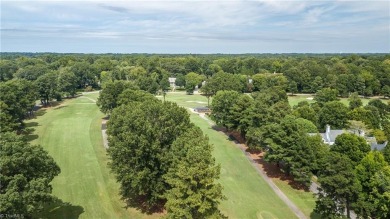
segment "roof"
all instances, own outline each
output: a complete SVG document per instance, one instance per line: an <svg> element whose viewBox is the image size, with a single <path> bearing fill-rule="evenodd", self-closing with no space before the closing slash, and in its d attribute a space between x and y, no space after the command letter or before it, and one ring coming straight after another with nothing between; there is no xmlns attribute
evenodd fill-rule
<svg viewBox="0 0 390 219"><path fill-rule="evenodd" d="M326 142L331 143L329 144L333 144L335 141L335 140L337 137L338 136L346 132L343 130L330 130L329 133L320 133L320 134L325 141Z"/></svg>
<svg viewBox="0 0 390 219"><path fill-rule="evenodd" d="M170 83L175 83L176 79L176 78L169 77L168 79Z"/></svg>

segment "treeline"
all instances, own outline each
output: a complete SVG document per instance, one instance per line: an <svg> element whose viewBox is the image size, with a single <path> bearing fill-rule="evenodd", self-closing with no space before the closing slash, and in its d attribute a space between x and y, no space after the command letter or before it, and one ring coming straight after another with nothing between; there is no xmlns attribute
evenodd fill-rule
<svg viewBox="0 0 390 219"><path fill-rule="evenodd" d="M200 129L190 122L189 115L185 109L171 102L162 102L146 91L139 90L133 82L123 81L108 82L106 86L101 92L97 103L103 113L110 113L110 117L107 130L109 146L108 153L111 159L110 166L121 186L120 193L129 206L136 207L148 212L164 207L167 212L166 218L225 218L218 210L218 204L224 197L222 193L222 187L217 181L220 174L220 165L215 165L215 161L212 155L212 147Z"/></svg>
<svg viewBox="0 0 390 219"><path fill-rule="evenodd" d="M335 129L351 129L356 133L363 130L375 136L378 142L382 143L390 139L390 102L387 104L378 99L370 100L368 104L364 107L358 93L351 95L348 106L339 101L337 89L325 88L318 91L315 97L315 102L310 104L306 101L302 101L296 106L290 107L285 89L281 85L282 78L275 79L282 76L272 75L262 75L262 87L260 91L249 94L245 94L235 89L217 91L211 104L211 117L217 124L225 127L229 130L239 132L251 150L264 150L264 160L275 163L288 175L292 176L296 182L307 188L311 185L313 176L317 176L321 187L315 211L326 218L342 217L346 209L349 218L351 209L364 218L388 218L390 214L390 165L390 148L388 144L383 151L373 151L365 138L351 133L345 133L338 136L332 146L325 144L322 138L318 133L328 125Z"/></svg>
<svg viewBox="0 0 390 219"><path fill-rule="evenodd" d="M250 77L257 74L272 73L283 73L287 80L286 88L289 92L314 93L323 88L329 87L337 90L341 96L347 97L351 93L356 92L360 95L367 96L377 95L390 96L390 58L389 54L377 55L258 55L145 55L140 54L128 55L110 54L112 55L72 54L29 54L32 56L25 56L21 54L3 54L0 64L0 80L4 81L14 78L24 78L30 80L35 80L40 76L51 71L63 72L64 77L69 77L74 79L69 86L79 89L83 89L87 86L94 88L101 86L107 81L122 80L129 80L141 78L143 83L148 84L152 83L154 87L165 77L176 77L178 86L185 86L188 81L185 76L191 72L198 74L205 78L209 78L219 72L229 73L236 75L244 75ZM244 90L251 92L251 85L244 83ZM72 89L64 89L60 92L72 93ZM190 80L189 87L194 82ZM158 91L156 87L151 90Z"/></svg>

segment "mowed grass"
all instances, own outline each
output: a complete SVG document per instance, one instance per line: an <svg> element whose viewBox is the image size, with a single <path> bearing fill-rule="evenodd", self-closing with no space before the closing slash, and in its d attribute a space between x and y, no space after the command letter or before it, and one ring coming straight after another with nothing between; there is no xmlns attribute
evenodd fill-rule
<svg viewBox="0 0 390 219"><path fill-rule="evenodd" d="M47 109L44 114L36 119L27 121L27 124L31 127L35 128L34 134L40 136L31 143L42 145L54 159L61 169L61 174L52 180L53 194L65 202L69 202L71 206L61 207L55 207L46 211L42 217L53 218L88 218L156 218L160 215L145 215L132 208L126 209L124 202L120 200L119 191L119 186L114 177L109 171L107 165L108 159L102 142L101 127L101 120L104 115L101 113L96 105L91 99L97 99L98 93L84 95L74 99L66 100L59 106ZM77 211L77 214L72 214L72 211Z"/></svg>
<svg viewBox="0 0 390 219"><path fill-rule="evenodd" d="M191 121L201 128L204 133L209 137L210 143L214 145L214 150L213 154L217 163L221 165L221 175L220 182L224 188L223 192L227 199L223 201L220 206L221 211L230 218L243 218L247 219L256 218L277 218L281 219L288 218L296 218L295 214L280 200L269 186L257 172L250 162L245 156L243 152L233 143L228 139L226 135L211 128L207 121L195 114L191 114ZM166 96L166 100L176 102L181 106L188 107L207 106L207 98L199 95L186 95L183 93L170 93Z"/></svg>
<svg viewBox="0 0 390 219"><path fill-rule="evenodd" d="M305 94L299 94L292 96L288 96L288 99L291 106L299 105L297 104L302 101L306 101L310 103L314 103L315 101L313 100L314 96L315 95ZM374 98L361 98L363 105L363 106L367 105L370 100ZM339 98L341 102L345 104L347 106L349 106L349 102L348 98Z"/></svg>

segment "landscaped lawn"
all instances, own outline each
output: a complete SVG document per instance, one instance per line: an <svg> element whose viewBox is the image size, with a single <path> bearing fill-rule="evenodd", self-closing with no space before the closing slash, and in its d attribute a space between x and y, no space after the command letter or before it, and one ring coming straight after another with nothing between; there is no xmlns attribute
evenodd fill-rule
<svg viewBox="0 0 390 219"><path fill-rule="evenodd" d="M82 96L74 99L66 100L59 106L40 111L45 113L35 119L27 121L27 125L35 129L34 134L40 136L31 143L42 145L54 159L61 169L60 175L54 178L52 183L53 187L53 194L60 198L65 202L69 202L71 206L49 209L42 216L49 218L78 218L79 213L81 218L156 218L160 215L145 215L134 209L126 209L124 202L120 200L119 191L119 186L114 177L109 171L107 164L108 160L106 154L102 141L101 128L101 120L104 115L99 110L95 103L88 98L96 99L99 94L95 93Z"/></svg>

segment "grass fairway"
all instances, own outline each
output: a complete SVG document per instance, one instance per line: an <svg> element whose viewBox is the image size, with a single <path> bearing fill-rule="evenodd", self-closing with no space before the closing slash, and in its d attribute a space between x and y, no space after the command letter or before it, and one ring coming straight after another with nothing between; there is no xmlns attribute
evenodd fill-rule
<svg viewBox="0 0 390 219"><path fill-rule="evenodd" d="M52 183L53 187L53 194L60 198L65 202L69 202L71 206L49 209L42 216L50 218L77 218L78 214L82 218L156 218L160 215L144 215L134 209L125 209L125 203L121 201L118 192L119 186L113 175L108 172L106 151L103 146L101 132L101 119L103 115L98 109L96 105L91 99L96 99L99 94L95 93L73 99L64 101L60 106L47 109L44 114L36 119L27 121L27 125L35 129L34 134L40 136L31 143L42 145L54 159L61 168L61 174L53 179Z"/></svg>
<svg viewBox="0 0 390 219"><path fill-rule="evenodd" d="M230 141L225 134L218 132L211 128L207 121L195 114L191 114L191 121L201 128L204 133L209 137L210 143L214 145L214 155L217 163L221 164L221 176L220 181L224 188L223 192L227 199L221 203L220 210L230 218L243 218L247 219L256 218L277 218L281 219L288 218L296 218L295 214L279 199L269 186L257 172L239 148ZM199 95L186 95L183 93L170 93L166 96L166 100L177 102L180 106L189 107L202 106L207 105L207 98Z"/></svg>

